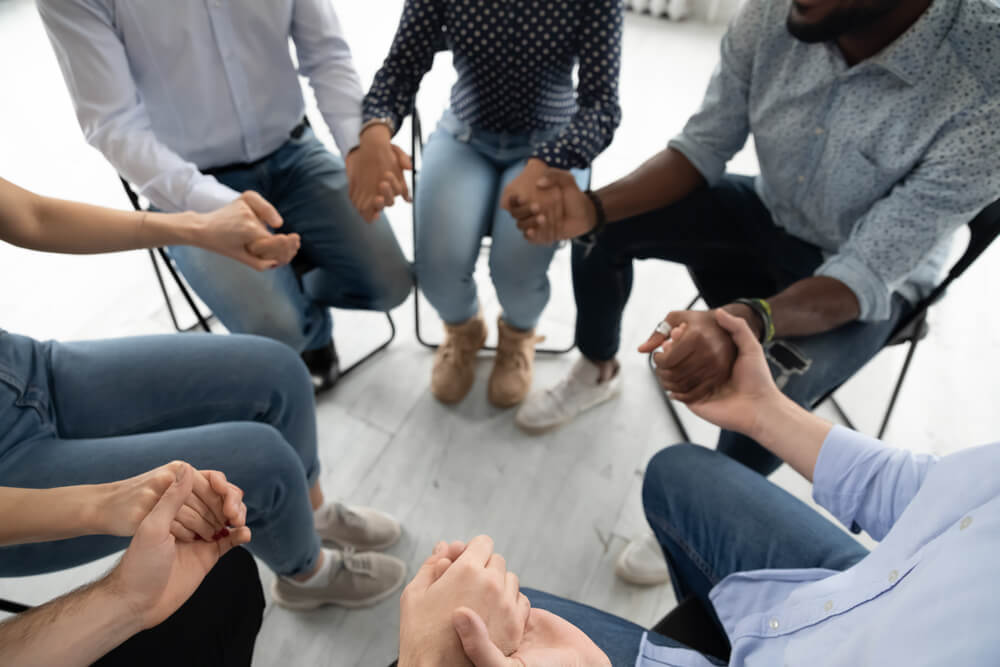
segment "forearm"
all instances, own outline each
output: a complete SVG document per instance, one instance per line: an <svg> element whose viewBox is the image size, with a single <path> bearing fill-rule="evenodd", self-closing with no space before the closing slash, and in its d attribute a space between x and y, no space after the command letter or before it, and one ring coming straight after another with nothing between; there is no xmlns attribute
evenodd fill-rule
<svg viewBox="0 0 1000 667"><path fill-rule="evenodd" d="M609 222L614 222L673 204L703 185L706 181L701 174L683 154L669 147L648 160L630 174L598 191Z"/></svg>
<svg viewBox="0 0 1000 667"><path fill-rule="evenodd" d="M0 181L0 189L4 206L0 213L0 238L15 245L35 250L63 253L84 254L111 252L177 244L198 245L201 233L201 218L193 213L170 214L122 211L35 195L4 181Z"/></svg>
<svg viewBox="0 0 1000 667"><path fill-rule="evenodd" d="M0 487L0 546L64 539L102 532L98 525L100 500L106 490L106 485L81 485L48 489L29 489Z"/></svg>
<svg viewBox="0 0 1000 667"><path fill-rule="evenodd" d="M141 630L137 614L133 613L104 579L84 587L46 604L22 613L0 624L0 664L33 667L89 665Z"/></svg>
<svg viewBox="0 0 1000 667"><path fill-rule="evenodd" d="M769 298L774 328L774 338L783 338L813 335L826 332L857 319L860 313L858 299L851 289L837 279L823 276L814 276L796 282L781 292ZM745 318L760 339L764 323L749 307L739 304L725 306L733 314Z"/></svg>
<svg viewBox="0 0 1000 667"><path fill-rule="evenodd" d="M754 424L746 434L784 461L808 480L812 481L815 467L822 446L833 426L830 422L806 410L778 392L775 396L759 404L754 417Z"/></svg>

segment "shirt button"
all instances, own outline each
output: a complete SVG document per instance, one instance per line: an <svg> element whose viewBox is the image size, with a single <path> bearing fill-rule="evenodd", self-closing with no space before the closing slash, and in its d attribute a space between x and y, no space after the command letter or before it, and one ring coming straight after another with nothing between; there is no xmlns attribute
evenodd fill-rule
<svg viewBox="0 0 1000 667"><path fill-rule="evenodd" d="M779 621L777 618L771 618L768 623L770 628L773 630L777 630L780 626Z"/></svg>
<svg viewBox="0 0 1000 667"><path fill-rule="evenodd" d="M824 610L828 612L832 610L834 605L832 600L828 600L824 605Z"/></svg>
<svg viewBox="0 0 1000 667"><path fill-rule="evenodd" d="M960 530L964 530L970 526L973 520L971 516L967 516L963 518L960 524Z"/></svg>
<svg viewBox="0 0 1000 667"><path fill-rule="evenodd" d="M889 583L894 583L897 581L898 577L898 571L896 570L892 570L889 574L888 579Z"/></svg>

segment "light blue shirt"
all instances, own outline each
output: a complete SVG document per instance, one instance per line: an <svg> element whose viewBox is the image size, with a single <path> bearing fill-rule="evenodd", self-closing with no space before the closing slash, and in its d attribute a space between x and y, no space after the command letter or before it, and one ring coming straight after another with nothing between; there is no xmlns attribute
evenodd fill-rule
<svg viewBox="0 0 1000 667"><path fill-rule="evenodd" d="M721 177L727 163L753 133L760 169L756 190L780 227L823 250L827 259L816 273L843 281L857 296L862 321L885 320L891 313L891 294L897 291L912 302L928 293L939 280L953 233L1000 195L1000 6L991 0L936 0L905 34L873 57L850 68L835 43L804 44L791 36L785 26L790 0L747 0L722 41L720 64L714 74L702 106L670 145L684 154L711 184Z"/></svg>
<svg viewBox="0 0 1000 667"><path fill-rule="evenodd" d="M1000 596L998 586L1000 579L1000 443L967 450L941 459L886 447L876 440L837 425L824 442L815 468L813 498L846 525L858 524L880 543L867 557L845 572L816 569L751 571L726 576L709 595L733 645L730 665L752 667L846 665L951 665L974 666L1000 664ZM692 651L653 646L644 637L636 667L708 667L712 664Z"/></svg>
<svg viewBox="0 0 1000 667"><path fill-rule="evenodd" d="M209 211L231 201L239 195L199 169L255 161L280 147L303 118L305 106L298 75L307 77L315 93L320 110L342 152L356 146L361 123L362 86L330 0L38 0L38 8L55 51L87 141L103 153L113 166L157 207L170 211L186 210ZM294 43L297 59L290 54L290 39Z"/></svg>

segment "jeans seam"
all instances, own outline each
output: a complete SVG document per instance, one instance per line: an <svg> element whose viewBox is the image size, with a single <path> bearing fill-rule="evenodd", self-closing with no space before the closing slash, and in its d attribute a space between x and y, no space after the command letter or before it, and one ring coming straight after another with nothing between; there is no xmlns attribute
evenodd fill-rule
<svg viewBox="0 0 1000 667"><path fill-rule="evenodd" d="M709 581L713 587L717 584L719 580L708 564L700 554L685 540L675 531L671 524L660 516L651 517L651 523L656 523L682 550L690 559L695 566Z"/></svg>

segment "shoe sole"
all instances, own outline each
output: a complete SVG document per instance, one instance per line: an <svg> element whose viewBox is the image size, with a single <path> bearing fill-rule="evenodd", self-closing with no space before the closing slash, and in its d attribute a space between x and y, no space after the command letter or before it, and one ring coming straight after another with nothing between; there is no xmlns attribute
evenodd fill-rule
<svg viewBox="0 0 1000 667"><path fill-rule="evenodd" d="M272 584L271 591L274 602L284 608L297 611L309 611L330 605L353 609L373 606L395 594L402 586L406 579L407 573L405 569L398 580L388 589L374 596L361 600L315 600L289 601L283 598L278 591L277 584L277 578Z"/></svg>
<svg viewBox="0 0 1000 667"><path fill-rule="evenodd" d="M551 423L541 426L537 426L524 423L520 420L519 416L515 415L515 424L527 433L534 435L538 435L546 433L566 424L579 416L585 412L613 399L619 396L623 390L620 383L607 397L593 403L581 409L574 414L563 418L559 421Z"/></svg>

